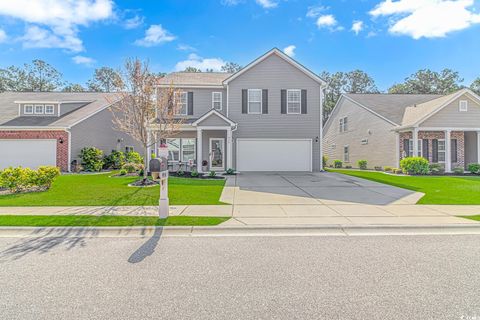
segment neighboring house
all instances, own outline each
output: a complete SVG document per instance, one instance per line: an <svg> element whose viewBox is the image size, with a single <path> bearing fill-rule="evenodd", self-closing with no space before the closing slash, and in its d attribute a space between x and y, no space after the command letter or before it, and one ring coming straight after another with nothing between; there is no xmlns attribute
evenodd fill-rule
<svg viewBox="0 0 480 320"><path fill-rule="evenodd" d="M182 105L180 116L185 117L186 121L175 139L168 139L170 163L174 166L183 163L188 167L196 167L201 173L203 160L208 162L206 170L221 171L233 168L239 171L320 171L322 167L321 157L322 105L324 81L287 55L275 48L255 60L235 74L206 72L198 73L179 72L170 74L160 80L159 87L173 86L180 91L177 97Z"/></svg>
<svg viewBox="0 0 480 320"><path fill-rule="evenodd" d="M410 156L423 156L432 163L441 163L448 173L457 167L466 168L468 164L480 162L480 97L470 90L464 89L448 95L357 94L346 94L341 97L324 127L324 153L331 161L335 159L342 160L346 165L357 166L357 160L367 160L370 168L377 166L389 166L398 167L400 159Z"/></svg>
<svg viewBox="0 0 480 320"><path fill-rule="evenodd" d="M11 166L37 167L41 165L53 165L59 167L63 171L70 171L72 161L79 160L78 156L82 147L93 146L103 150L104 154L109 154L113 149L122 150L134 150L142 151L141 147L127 135L113 129L111 106L120 98L118 94L110 93L93 93L89 92L81 93L53 92L2 92L0 96L0 169Z"/></svg>

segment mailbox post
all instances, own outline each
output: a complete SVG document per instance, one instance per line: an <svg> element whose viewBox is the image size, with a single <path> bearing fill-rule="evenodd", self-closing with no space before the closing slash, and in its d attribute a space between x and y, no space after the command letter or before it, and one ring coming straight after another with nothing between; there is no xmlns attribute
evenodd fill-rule
<svg viewBox="0 0 480 320"><path fill-rule="evenodd" d="M165 157L161 157L150 160L149 167L150 165L150 170L152 174L152 178L158 178L160 183L159 213L159 218L167 218L169 215L169 209L168 186L168 159Z"/></svg>

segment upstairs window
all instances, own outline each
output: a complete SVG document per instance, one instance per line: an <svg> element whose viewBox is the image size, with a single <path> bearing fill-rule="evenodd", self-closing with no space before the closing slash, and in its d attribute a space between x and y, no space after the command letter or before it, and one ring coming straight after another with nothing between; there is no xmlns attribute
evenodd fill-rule
<svg viewBox="0 0 480 320"><path fill-rule="evenodd" d="M291 90L287 90L287 114L300 114L301 112L301 90L295 89L289 89Z"/></svg>
<svg viewBox="0 0 480 320"><path fill-rule="evenodd" d="M49 115L53 115L54 113L54 106L52 105L45 105L45 114Z"/></svg>
<svg viewBox="0 0 480 320"><path fill-rule="evenodd" d="M346 117L342 117L344 118L340 118L339 123L339 128L340 132L346 132L348 129L348 118Z"/></svg>
<svg viewBox="0 0 480 320"><path fill-rule="evenodd" d="M44 105L35 105L34 111L35 109L35 114L44 114Z"/></svg>
<svg viewBox="0 0 480 320"><path fill-rule="evenodd" d="M468 110L468 101L466 100L460 100L459 103L459 111L462 112L467 112Z"/></svg>
<svg viewBox="0 0 480 320"><path fill-rule="evenodd" d="M222 110L222 92L212 92L212 108L216 110Z"/></svg>
<svg viewBox="0 0 480 320"><path fill-rule="evenodd" d="M34 105L24 105L24 114L32 114L34 113L33 106Z"/></svg>
<svg viewBox="0 0 480 320"><path fill-rule="evenodd" d="M175 101L177 109L176 112L177 115L187 115L188 108L187 110L188 93L186 92L176 92L175 95Z"/></svg>
<svg viewBox="0 0 480 320"><path fill-rule="evenodd" d="M248 113L251 114L261 114L262 108L262 90L260 89L249 89L248 92Z"/></svg>

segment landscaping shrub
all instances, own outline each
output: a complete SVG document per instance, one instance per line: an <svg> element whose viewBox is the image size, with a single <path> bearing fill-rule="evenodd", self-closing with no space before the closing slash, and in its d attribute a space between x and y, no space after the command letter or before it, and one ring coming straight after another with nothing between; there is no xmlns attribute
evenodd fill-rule
<svg viewBox="0 0 480 320"><path fill-rule="evenodd" d="M184 171L180 169L180 170L177 171L177 176L182 177L186 174L185 173Z"/></svg>
<svg viewBox="0 0 480 320"><path fill-rule="evenodd" d="M94 147L86 147L81 150L80 155L79 155L82 161L82 165L86 171L100 171L102 168L104 163L102 157L104 152Z"/></svg>
<svg viewBox="0 0 480 320"><path fill-rule="evenodd" d="M326 167L327 166L328 158L327 156L323 155L322 157L322 161L323 167Z"/></svg>
<svg viewBox="0 0 480 320"><path fill-rule="evenodd" d="M476 174L480 174L480 163L471 163L469 164L468 164L467 168L469 172Z"/></svg>
<svg viewBox="0 0 480 320"><path fill-rule="evenodd" d="M456 175L463 175L464 173L464 168L462 167L456 167L453 169L453 173Z"/></svg>
<svg viewBox="0 0 480 320"><path fill-rule="evenodd" d="M334 167L337 168L342 168L343 164L344 163L340 160L334 160Z"/></svg>
<svg viewBox="0 0 480 320"><path fill-rule="evenodd" d="M123 176L127 174L127 170L123 169L121 169L119 173L119 175Z"/></svg>
<svg viewBox="0 0 480 320"><path fill-rule="evenodd" d="M104 164L103 168L106 169L113 169L118 170L116 169L121 169L126 162L126 157L124 153L120 151L114 150L112 150L111 154L107 156L104 157Z"/></svg>
<svg viewBox="0 0 480 320"><path fill-rule="evenodd" d="M130 163L125 163L122 168L123 169L125 169L128 173L132 173L143 170L143 164L134 163L128 162Z"/></svg>
<svg viewBox="0 0 480 320"><path fill-rule="evenodd" d="M383 168L380 166L376 166L373 168L377 171L383 171Z"/></svg>
<svg viewBox="0 0 480 320"><path fill-rule="evenodd" d="M394 168L389 166L386 166L383 168L385 172L392 172Z"/></svg>
<svg viewBox="0 0 480 320"><path fill-rule="evenodd" d="M401 168L405 174L416 175L425 175L429 173L429 161L422 157L406 157L400 161L400 166Z"/></svg>
<svg viewBox="0 0 480 320"><path fill-rule="evenodd" d="M367 168L367 160L358 160L357 165L358 163L358 167L362 170L366 170Z"/></svg>
<svg viewBox="0 0 480 320"><path fill-rule="evenodd" d="M127 152L125 156L126 156L126 162L129 163L143 164L144 162L144 160L138 152L132 151L131 152Z"/></svg>
<svg viewBox="0 0 480 320"><path fill-rule="evenodd" d="M190 174L191 177L195 178L199 176L199 174L197 170L192 170Z"/></svg>
<svg viewBox="0 0 480 320"><path fill-rule="evenodd" d="M216 172L214 171L210 171L209 173L209 177L212 178L216 176Z"/></svg>
<svg viewBox="0 0 480 320"><path fill-rule="evenodd" d="M235 170L232 168L230 168L226 170L226 174L228 175L232 175L235 174Z"/></svg>
<svg viewBox="0 0 480 320"><path fill-rule="evenodd" d="M429 167L430 173L434 175L438 174L442 174L444 173L444 169L441 164L435 163L433 163L429 165Z"/></svg>
<svg viewBox="0 0 480 320"><path fill-rule="evenodd" d="M393 173L398 174L402 174L403 173L402 169L398 168L394 168L392 169Z"/></svg>
<svg viewBox="0 0 480 320"><path fill-rule="evenodd" d="M12 192L20 192L35 187L49 188L54 180L60 173L59 169L55 167L43 166L36 170L33 170L29 168L15 167L17 168L10 167L0 171L0 187L6 188Z"/></svg>

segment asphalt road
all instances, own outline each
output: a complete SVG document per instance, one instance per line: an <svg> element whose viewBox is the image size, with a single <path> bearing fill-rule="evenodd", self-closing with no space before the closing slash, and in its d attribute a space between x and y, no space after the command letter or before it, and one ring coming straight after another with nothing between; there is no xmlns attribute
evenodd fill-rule
<svg viewBox="0 0 480 320"><path fill-rule="evenodd" d="M456 319L480 320L480 236L367 236L361 237L247 237L119 239L106 238L96 239L0 239L0 319Z"/></svg>

